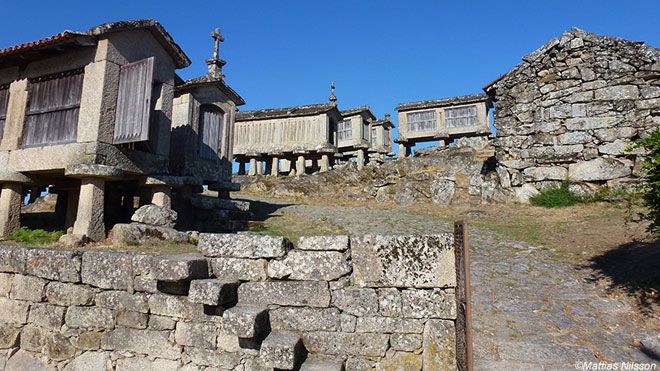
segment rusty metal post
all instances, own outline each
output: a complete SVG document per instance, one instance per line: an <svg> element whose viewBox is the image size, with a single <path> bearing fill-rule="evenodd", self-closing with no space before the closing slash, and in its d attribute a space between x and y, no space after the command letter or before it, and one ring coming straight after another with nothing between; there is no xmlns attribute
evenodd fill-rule
<svg viewBox="0 0 660 371"><path fill-rule="evenodd" d="M454 238L455 260L457 279L456 293L457 307L456 334L456 354L458 370L463 371L473 371L472 317L471 294L470 281L469 258L469 239L467 221L459 221L454 223Z"/></svg>

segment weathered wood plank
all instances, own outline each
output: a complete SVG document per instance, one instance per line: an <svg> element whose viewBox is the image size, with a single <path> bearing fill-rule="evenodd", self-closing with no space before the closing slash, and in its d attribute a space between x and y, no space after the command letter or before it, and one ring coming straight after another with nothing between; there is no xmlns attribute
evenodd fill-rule
<svg viewBox="0 0 660 371"><path fill-rule="evenodd" d="M119 91L117 103L117 109L113 142L116 144L145 141L149 139L149 118L151 110L151 104L153 77L154 58L152 57L146 59L131 63L121 67L119 83Z"/></svg>
<svg viewBox="0 0 660 371"><path fill-rule="evenodd" d="M23 131L23 146L42 146L74 142L76 140L78 115L82 93L83 69L69 71L54 75L39 78L31 80L29 100Z"/></svg>
<svg viewBox="0 0 660 371"><path fill-rule="evenodd" d="M220 145L224 114L218 109L213 107L202 106L200 114L200 130L199 153L200 157L207 159L219 159L219 152Z"/></svg>

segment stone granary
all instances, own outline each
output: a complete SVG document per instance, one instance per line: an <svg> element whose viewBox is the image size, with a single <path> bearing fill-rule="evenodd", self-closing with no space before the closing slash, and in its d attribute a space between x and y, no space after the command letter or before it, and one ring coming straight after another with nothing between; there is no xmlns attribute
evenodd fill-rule
<svg viewBox="0 0 660 371"><path fill-rule="evenodd" d="M369 106L362 106L340 111L342 119L337 126L338 152L337 157L343 160L348 160L354 157L356 158L358 169L361 169L365 164L370 146L370 131L371 123L376 120L376 116L372 112Z"/></svg>
<svg viewBox="0 0 660 371"><path fill-rule="evenodd" d="M337 108L333 85L329 103L282 108L237 112L234 136L234 156L239 165L239 174L245 174L246 165L249 161L249 175L260 175L264 173L274 175L282 173L300 175L305 174L308 168L312 170L327 171L337 150L337 126L342 117L340 112Z"/></svg>
<svg viewBox="0 0 660 371"><path fill-rule="evenodd" d="M201 190L203 184L227 186L231 154L231 129L236 105L244 104L242 99L223 82L217 50L221 36L217 36L214 57L208 61L209 73L203 77L183 82L174 71L190 65L190 60L159 23L151 19L102 24L85 32L66 31L50 37L0 50L0 148L0 236L5 236L18 227L22 199L28 189L34 197L46 189L58 195L56 213L61 213L65 228L73 226L73 233L97 240L105 238L107 230L116 223L130 220L135 206L152 203L169 207L172 195L178 206L190 203L177 201Z"/></svg>
<svg viewBox="0 0 660 371"><path fill-rule="evenodd" d="M394 156L392 149L392 130L395 126L391 121L390 115L388 112L382 119L371 122L370 135L369 161L383 162L386 156Z"/></svg>
<svg viewBox="0 0 660 371"><path fill-rule="evenodd" d="M334 157L344 162L355 157L358 169L362 169L365 163L371 161L383 161L386 154L391 156L391 130L394 126L389 118L389 114L386 115L384 119L378 120L371 110L369 106L362 106L354 108L340 111L342 118L337 127L338 152Z"/></svg>
<svg viewBox="0 0 660 371"><path fill-rule="evenodd" d="M537 50L522 58L522 63L483 88L497 104L494 116L497 133L494 143L497 155L499 177L504 188L511 188L519 194L530 195L541 189L569 181L575 191L591 192L601 185L617 187L628 182L633 171L640 163L640 155L627 149L629 143L656 128L660 123L660 51L641 42L635 42L613 37L602 36L573 28L558 38L554 38Z"/></svg>
<svg viewBox="0 0 660 371"><path fill-rule="evenodd" d="M395 141L399 146L399 157L407 157L412 155L412 147L416 144L421 142L438 141L441 148L456 139L470 137L476 142L487 143L492 132L490 128L488 114L492 104L491 99L485 94L470 95L441 99L407 103L402 103L397 106L399 127L399 136Z"/></svg>

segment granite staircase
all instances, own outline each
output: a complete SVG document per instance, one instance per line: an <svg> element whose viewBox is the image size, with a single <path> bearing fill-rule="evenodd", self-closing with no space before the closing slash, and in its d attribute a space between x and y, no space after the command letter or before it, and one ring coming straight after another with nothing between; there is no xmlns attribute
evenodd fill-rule
<svg viewBox="0 0 660 371"><path fill-rule="evenodd" d="M239 338L239 343L258 351L257 362L259 366L266 370L344 371L344 361L340 359L336 360L308 353L304 346L301 334L286 330L272 329L269 317L269 309L264 306L244 304L238 294L239 280L214 277L209 272L208 260L199 254L182 254L176 255L154 257L155 264L154 277L157 281L158 290L166 294L185 296L190 303L203 305L205 314L222 316L222 328L224 332Z"/></svg>

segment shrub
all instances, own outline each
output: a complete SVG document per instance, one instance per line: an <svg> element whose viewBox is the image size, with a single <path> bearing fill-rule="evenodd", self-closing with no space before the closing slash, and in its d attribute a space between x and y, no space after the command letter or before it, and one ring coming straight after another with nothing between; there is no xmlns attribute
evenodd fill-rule
<svg viewBox="0 0 660 371"><path fill-rule="evenodd" d="M660 129L656 129L647 136L638 140L633 144L632 148L643 148L646 152L646 156L642 166L642 175L645 181L640 184L639 189L642 195L644 205L649 210L641 214L642 218L651 222L648 228L649 232L655 235L660 235Z"/></svg>
<svg viewBox="0 0 660 371"><path fill-rule="evenodd" d="M569 189L569 185L567 182L558 187L552 188L541 191L540 193L530 198L530 202L535 205L538 206L550 208L570 206L581 203L584 201L582 197Z"/></svg>
<svg viewBox="0 0 660 371"><path fill-rule="evenodd" d="M14 231L9 235L9 239L19 242L29 244L45 244L50 243L57 242L64 233L61 231L54 231L50 232L42 229L30 229L26 227L22 227L19 229Z"/></svg>

